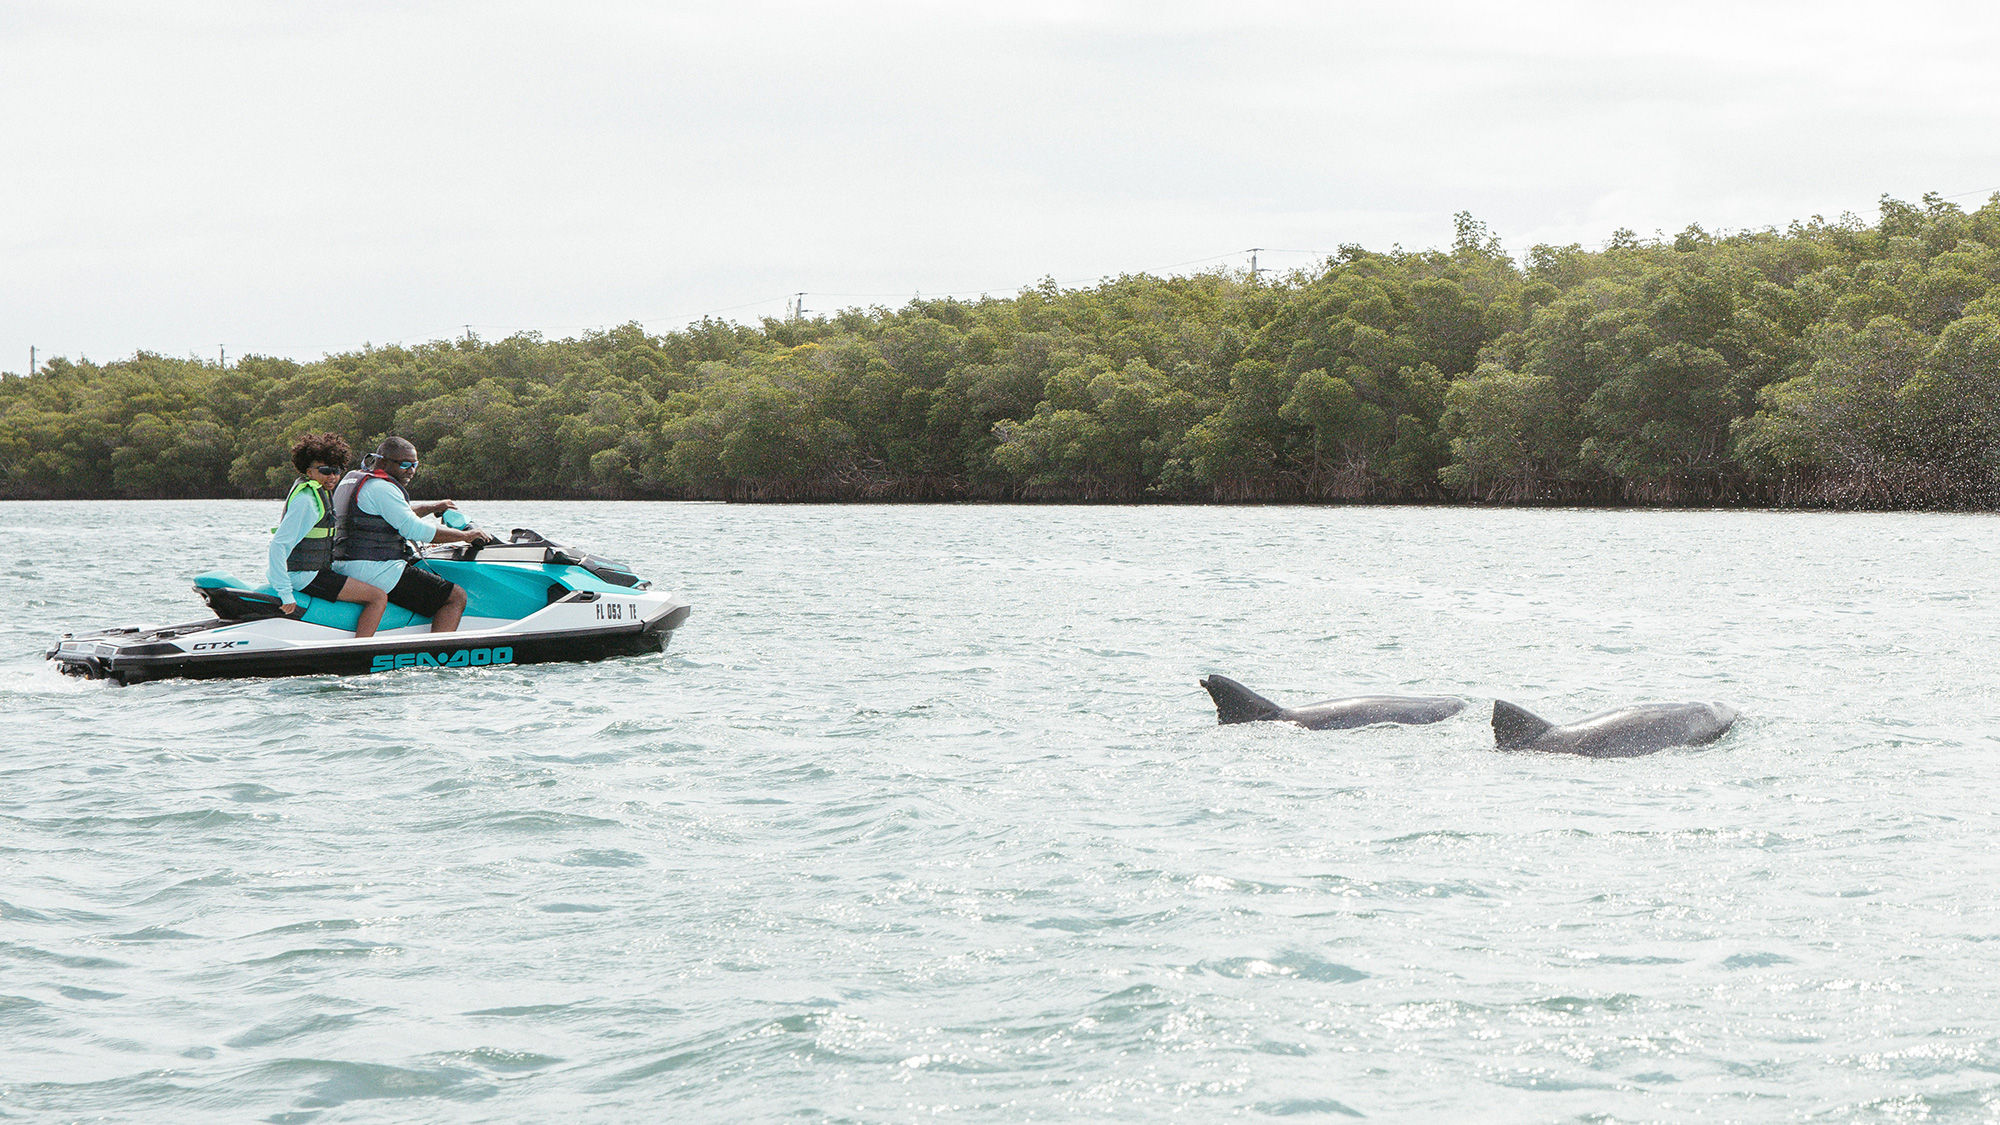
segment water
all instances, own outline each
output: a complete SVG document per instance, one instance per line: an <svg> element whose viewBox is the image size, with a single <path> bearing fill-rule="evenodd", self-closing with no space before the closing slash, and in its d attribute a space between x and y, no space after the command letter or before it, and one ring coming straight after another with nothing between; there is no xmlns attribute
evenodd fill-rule
<svg viewBox="0 0 2000 1125"><path fill-rule="evenodd" d="M186 577L214 565L254 574L277 503L0 504L0 1104L8 1120L433 1121L1256 1119L1579 1121L1990 1120L2000 1116L2000 927L1994 655L2000 587L1994 520L1980 516L1333 509L850 507L494 503L473 510L487 526L527 526L635 564L696 606L668 654L596 664L120 687L59 677L40 654L61 630L200 617ZM1558 720L1648 698L1725 700L1746 716L1718 745L1617 762L1496 754L1485 720L1496 695ZM1270 723L1220 729L1196 677L1214 670L1288 703L1362 692L1459 692L1475 705L1435 727L1315 733Z"/></svg>

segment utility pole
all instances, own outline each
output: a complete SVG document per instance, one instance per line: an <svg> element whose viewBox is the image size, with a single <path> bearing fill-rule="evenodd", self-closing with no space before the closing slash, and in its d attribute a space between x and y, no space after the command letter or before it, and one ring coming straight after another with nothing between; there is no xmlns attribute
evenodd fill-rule
<svg viewBox="0 0 2000 1125"><path fill-rule="evenodd" d="M793 320L802 320L805 313L803 305L803 297L807 294L804 292L799 292L795 294L791 311Z"/></svg>
<svg viewBox="0 0 2000 1125"><path fill-rule="evenodd" d="M465 340L469 343L472 339L471 326L468 324L464 325L465 333Z"/></svg>
<svg viewBox="0 0 2000 1125"><path fill-rule="evenodd" d="M1259 275L1263 272L1273 272L1267 269L1260 270L1257 264L1257 254L1265 248L1251 248L1248 252L1250 256L1250 277L1253 284L1258 280Z"/></svg>
<svg viewBox="0 0 2000 1125"><path fill-rule="evenodd" d="M218 365L221 370L227 370L226 357L226 348L222 345L218 345L219 357Z"/></svg>
<svg viewBox="0 0 2000 1125"><path fill-rule="evenodd" d="M31 344L30 353L30 362L27 374L31 376L35 374L37 363L36 348Z"/></svg>

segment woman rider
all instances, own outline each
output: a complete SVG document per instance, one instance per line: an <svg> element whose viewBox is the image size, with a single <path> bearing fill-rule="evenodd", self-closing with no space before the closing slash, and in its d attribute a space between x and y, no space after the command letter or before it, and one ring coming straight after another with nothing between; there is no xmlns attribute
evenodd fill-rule
<svg viewBox="0 0 2000 1125"><path fill-rule="evenodd" d="M340 480L351 452L343 439L331 433L302 435L292 448L292 462L301 476L288 495L284 515L275 532L269 551L268 582L281 599L286 616L299 617L303 611L296 603L294 589L313 597L362 604L354 635L362 639L374 635L388 603L385 590L332 571L335 520L329 493Z"/></svg>

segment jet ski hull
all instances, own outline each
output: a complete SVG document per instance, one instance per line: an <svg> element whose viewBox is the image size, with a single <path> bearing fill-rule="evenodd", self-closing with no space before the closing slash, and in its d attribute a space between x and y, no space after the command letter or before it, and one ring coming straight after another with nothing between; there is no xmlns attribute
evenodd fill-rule
<svg viewBox="0 0 2000 1125"><path fill-rule="evenodd" d="M664 651L673 630L686 620L691 608L676 601L648 620L555 631L478 630L438 634L425 633L272 645L249 632L250 625L218 621L193 623L156 630L120 630L63 640L48 654L65 673L128 684L168 678L224 678L311 675L367 675L413 668L459 668L602 660Z"/></svg>

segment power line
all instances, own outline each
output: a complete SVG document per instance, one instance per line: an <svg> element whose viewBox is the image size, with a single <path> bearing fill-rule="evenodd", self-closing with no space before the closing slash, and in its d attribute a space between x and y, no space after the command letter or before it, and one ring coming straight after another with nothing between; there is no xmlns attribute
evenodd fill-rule
<svg viewBox="0 0 2000 1125"><path fill-rule="evenodd" d="M683 324L759 306L780 305L786 316L804 317L812 311L804 308L805 296L839 299L922 300L961 300L987 297L996 292L1017 292L1036 287L1041 279L1032 282L925 294L922 290L900 292L804 291L776 294L722 307L698 311L634 317L617 322L645 325L666 323ZM454 325L468 336L476 329L498 332L603 331L611 327L608 323L557 325L513 325L472 323ZM1138 271L1144 273L1163 273L1184 267L1222 261L1252 251L1232 251ZM380 341L385 346L403 346L407 341L441 339L453 334L448 330L406 333ZM1059 286L1087 285L1112 275L1102 274L1092 278L1054 279ZM1328 252L1305 250L1260 250L1256 252L1331 256ZM1274 272L1268 267L1260 267L1258 272ZM306 350L325 350L322 345Z"/></svg>
<svg viewBox="0 0 2000 1125"><path fill-rule="evenodd" d="M780 305L784 316L802 320L808 313L803 298L810 296L840 300L925 300L927 295L920 289L908 292L793 291L700 311L626 318L617 323L645 326L663 324L683 325L760 306ZM1314 249L1254 247L1144 269L1140 273L1165 274L1191 266L1207 265L1248 254L1247 275L1253 279L1278 270L1260 265L1259 255L1278 254L1309 256L1331 260L1343 252ZM1105 281L1111 273L1090 278L1039 278L1030 282L928 294L931 300L964 300L989 298L994 292L1022 292L1036 288L1046 279L1066 288ZM559 325L507 325L464 323L458 326L470 341L475 328L500 332L608 331L607 323ZM454 334L447 329L404 334L361 346L404 346L412 340L443 340ZM1942 200L2000 193L2000 187L1936 195ZM311 345L298 351L330 353L337 350L352 350L353 345ZM1572 244L1591 250L1606 250L1620 240L1615 237L1588 243ZM1519 260L1535 247L1499 246L1500 251ZM31 346L30 375L38 368L36 349ZM1727 229L1717 229L1717 237L1729 237ZM220 362L226 367L226 351Z"/></svg>

